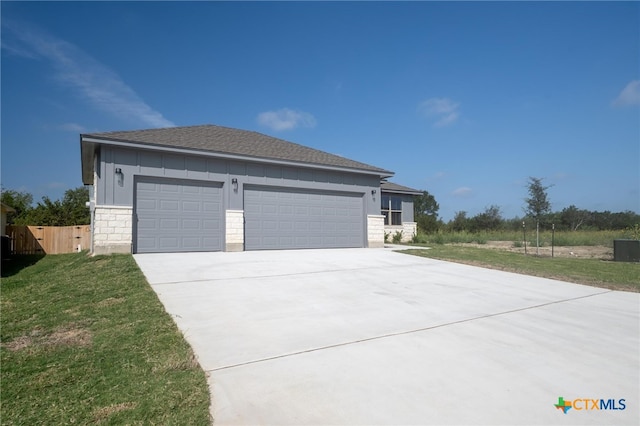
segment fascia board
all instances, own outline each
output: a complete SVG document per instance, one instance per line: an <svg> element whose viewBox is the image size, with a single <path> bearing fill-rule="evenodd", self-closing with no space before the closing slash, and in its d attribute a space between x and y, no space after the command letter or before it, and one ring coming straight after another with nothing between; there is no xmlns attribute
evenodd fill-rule
<svg viewBox="0 0 640 426"><path fill-rule="evenodd" d="M383 177L390 177L395 174L389 171L375 172L377 171L325 165L313 163L308 163L249 156L244 155L223 153L172 147L157 145L132 143L87 137L82 137L82 143L100 144L130 148L167 152L172 153L194 155L243 161L251 161L277 165L285 165L297 167L312 168L317 169L365 174Z"/></svg>

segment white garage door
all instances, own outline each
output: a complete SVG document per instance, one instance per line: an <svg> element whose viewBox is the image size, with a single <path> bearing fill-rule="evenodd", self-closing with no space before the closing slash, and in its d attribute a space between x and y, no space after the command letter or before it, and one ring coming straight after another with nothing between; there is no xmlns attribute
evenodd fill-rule
<svg viewBox="0 0 640 426"><path fill-rule="evenodd" d="M245 187L244 194L245 224L245 250L364 247L364 215L362 194L283 188L261 187Z"/></svg>
<svg viewBox="0 0 640 426"><path fill-rule="evenodd" d="M144 178L138 179L136 186L135 212L137 220L135 226L134 251L138 253L169 252L202 251L222 251L223 233L222 188L220 183L201 182L159 178Z"/></svg>

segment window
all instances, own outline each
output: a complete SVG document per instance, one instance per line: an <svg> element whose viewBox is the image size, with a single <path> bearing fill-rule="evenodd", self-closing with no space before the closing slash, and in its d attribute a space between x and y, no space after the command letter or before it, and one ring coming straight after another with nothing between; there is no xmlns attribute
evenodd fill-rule
<svg viewBox="0 0 640 426"><path fill-rule="evenodd" d="M381 214L385 216L384 221L385 225L402 225L402 198L399 196L395 196L386 194L382 194L381 199Z"/></svg>

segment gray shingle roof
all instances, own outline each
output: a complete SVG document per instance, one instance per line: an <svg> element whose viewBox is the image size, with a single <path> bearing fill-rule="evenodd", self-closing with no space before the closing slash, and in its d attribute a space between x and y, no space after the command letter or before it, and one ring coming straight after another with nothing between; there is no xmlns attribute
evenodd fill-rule
<svg viewBox="0 0 640 426"><path fill-rule="evenodd" d="M381 186L381 191L402 193L418 195L422 193L421 191L404 186L400 185L390 182L382 182L380 188Z"/></svg>
<svg viewBox="0 0 640 426"><path fill-rule="evenodd" d="M87 134L81 135L81 139L88 138L110 141L125 142L136 144L178 148L251 157L261 159L283 160L293 162L352 169L373 172L388 176L394 174L387 170L294 143L255 132L213 125L193 126L127 131L121 131Z"/></svg>

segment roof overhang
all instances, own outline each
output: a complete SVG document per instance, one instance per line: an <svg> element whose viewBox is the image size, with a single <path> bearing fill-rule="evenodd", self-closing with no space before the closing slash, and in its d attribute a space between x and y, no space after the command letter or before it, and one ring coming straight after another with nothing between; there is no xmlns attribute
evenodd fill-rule
<svg viewBox="0 0 640 426"><path fill-rule="evenodd" d="M8 205L3 203L0 203L0 209L2 212L3 213L11 213L16 211L15 209Z"/></svg>
<svg viewBox="0 0 640 426"><path fill-rule="evenodd" d="M422 195L422 192L418 191L397 190L387 189L381 189L381 192L384 193L402 194L407 195Z"/></svg>
<svg viewBox="0 0 640 426"><path fill-rule="evenodd" d="M226 153L193 149L173 147L151 144L98 138L90 136L80 135L81 149L82 179L84 184L89 185L93 184L94 160L95 155L100 146L104 145L138 149L164 152L178 154L193 155L234 160L258 162L266 164L281 165L344 172L377 176L381 178L387 178L393 176L393 172L385 170L380 171L325 165L314 163L299 162Z"/></svg>
<svg viewBox="0 0 640 426"><path fill-rule="evenodd" d="M423 193L422 191L400 185L390 182L383 181L381 184L381 193L388 193L408 195L422 195Z"/></svg>

